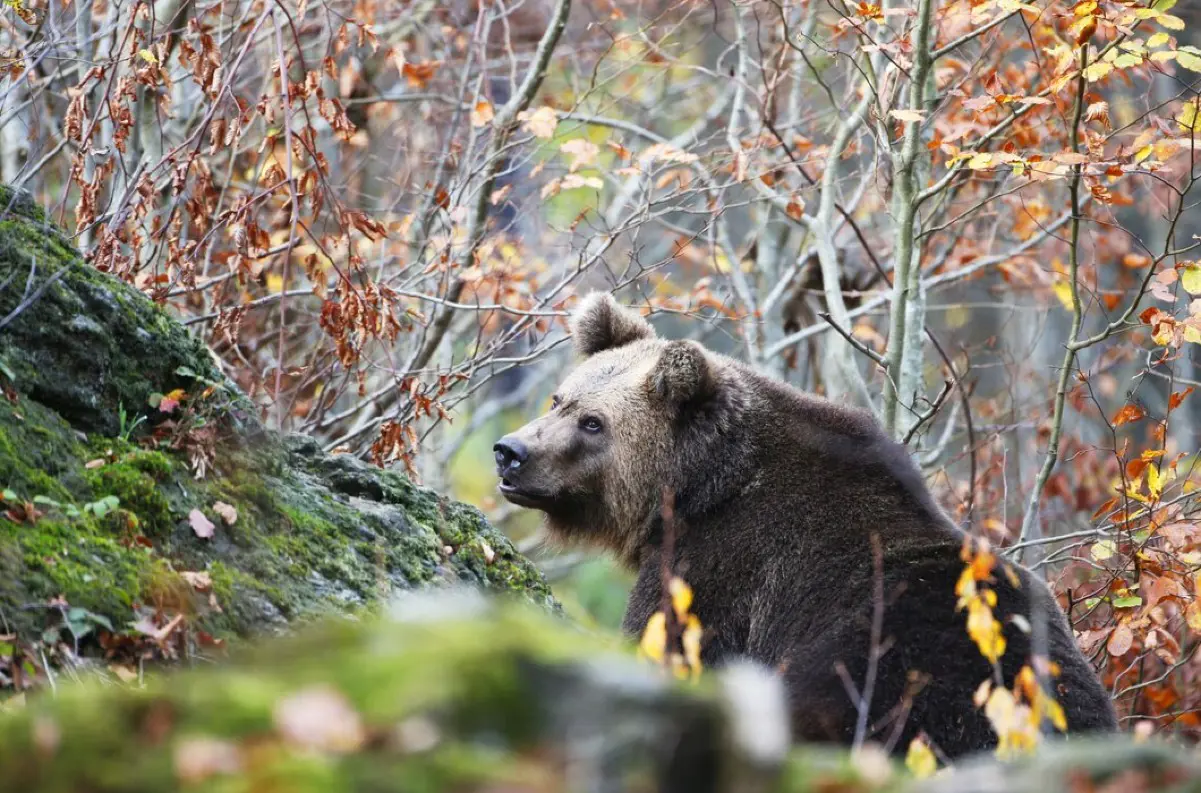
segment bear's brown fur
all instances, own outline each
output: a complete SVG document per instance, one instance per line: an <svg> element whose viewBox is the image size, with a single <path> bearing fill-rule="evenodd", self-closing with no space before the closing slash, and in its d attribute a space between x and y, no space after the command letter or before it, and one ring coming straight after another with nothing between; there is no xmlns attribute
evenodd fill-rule
<svg viewBox="0 0 1201 793"><path fill-rule="evenodd" d="M937 506L906 450L884 434L871 416L803 393L690 341L662 341L640 316L620 307L605 293L585 298L571 323L576 349L586 359L562 382L552 410L496 444L502 494L516 504L543 510L554 535L605 546L638 571L623 627L636 635L661 603L662 487L675 492L674 569L695 591L694 609L707 629L702 657L709 665L740 654L784 671L796 739L850 743L856 734L859 710L844 681L867 691L877 590L884 592L878 664L870 683L868 737L902 752L921 731L949 758L996 745L996 736L972 695L994 671L965 631L965 611L955 609L964 535ZM1068 622L1043 581L1016 565L1012 577L997 569L992 584L1008 647L1000 662L1006 685L1031 658L1031 624L1060 670L1053 687L1072 733L1117 728L1110 699L1075 644ZM873 536L882 548L883 576L874 574Z"/></svg>

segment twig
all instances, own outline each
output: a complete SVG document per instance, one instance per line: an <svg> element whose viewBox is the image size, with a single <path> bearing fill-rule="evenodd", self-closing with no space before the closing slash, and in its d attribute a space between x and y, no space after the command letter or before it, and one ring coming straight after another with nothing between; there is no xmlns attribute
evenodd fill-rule
<svg viewBox="0 0 1201 793"><path fill-rule="evenodd" d="M857 705L857 718L853 746L860 747L866 738L871 703L877 675L878 662L884 651L882 644L884 599L883 549L878 533L872 533L871 538L873 565L873 614L871 626L871 638L863 691Z"/></svg>
<svg viewBox="0 0 1201 793"><path fill-rule="evenodd" d="M2 330L33 304L69 269L71 265L65 265L50 277L31 294L26 290L27 296L6 316L0 319L0 330ZM36 268L36 262L31 266L31 281Z"/></svg>
<svg viewBox="0 0 1201 793"><path fill-rule="evenodd" d="M883 357L851 335L851 333L836 323L828 312L819 312L818 316L827 323L855 349L872 360L884 369L888 370L889 364Z"/></svg>
<svg viewBox="0 0 1201 793"><path fill-rule="evenodd" d="M663 536L660 548L661 606L665 621L665 636L664 659L665 664L669 664L677 642L681 634L682 626L676 618L671 597L671 582L673 577L674 557L675 552L674 545L676 530L674 519L674 493L664 485L662 493L661 517L663 525Z"/></svg>
<svg viewBox="0 0 1201 793"><path fill-rule="evenodd" d="M904 437L902 443L907 445L923 425L934 417L952 390L954 383L953 379L944 380L944 387L931 405L929 409L918 416L917 420L914 425L910 428Z"/></svg>
<svg viewBox="0 0 1201 793"><path fill-rule="evenodd" d="M1080 299L1078 279L1079 261L1079 235L1081 222L1080 186L1083 175L1083 165L1074 165L1069 190L1072 210L1069 255L1069 273L1072 308L1071 326L1062 364L1055 398L1051 430L1047 453L1032 490L1023 519L1018 539L1019 548L1014 555L1019 564L1024 556L1020 546L1031 539L1037 521L1039 504L1043 490L1057 462L1061 437L1068 384L1075 365L1077 351L1074 345L1080 332L1083 312ZM1080 47L1080 73L1078 77L1072 131L1072 152L1080 151L1079 129L1084 107L1083 97L1087 86L1085 78L1089 49L1087 44Z"/></svg>

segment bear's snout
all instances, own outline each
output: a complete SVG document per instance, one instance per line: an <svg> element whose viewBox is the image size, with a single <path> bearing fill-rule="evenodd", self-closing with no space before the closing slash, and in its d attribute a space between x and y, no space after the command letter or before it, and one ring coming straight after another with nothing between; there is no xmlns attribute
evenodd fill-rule
<svg viewBox="0 0 1201 793"><path fill-rule="evenodd" d="M544 507L551 499L549 490L536 472L530 472L530 465L525 465L530 459L530 450L526 444L513 435L502 437L493 447L494 455L500 480L498 487L501 494L509 501L520 506L536 508Z"/></svg>
<svg viewBox="0 0 1201 793"><path fill-rule="evenodd" d="M515 438L507 436L498 441L493 448L498 471L502 475L510 470L518 468L528 460L529 454L528 449L525 444Z"/></svg>

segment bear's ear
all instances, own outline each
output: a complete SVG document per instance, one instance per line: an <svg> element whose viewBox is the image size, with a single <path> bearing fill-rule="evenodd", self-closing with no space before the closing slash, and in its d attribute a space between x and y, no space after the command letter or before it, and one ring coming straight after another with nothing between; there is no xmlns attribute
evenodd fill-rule
<svg viewBox="0 0 1201 793"><path fill-rule="evenodd" d="M704 349L697 343L690 341L671 341L666 344L656 364L649 375L649 388L657 397L677 406L704 401L712 395L716 388L716 380Z"/></svg>
<svg viewBox="0 0 1201 793"><path fill-rule="evenodd" d="M655 338L654 330L641 316L618 305L611 295L605 292L593 292L582 300L569 321L575 349L583 356L590 356L607 349L618 347L643 339Z"/></svg>

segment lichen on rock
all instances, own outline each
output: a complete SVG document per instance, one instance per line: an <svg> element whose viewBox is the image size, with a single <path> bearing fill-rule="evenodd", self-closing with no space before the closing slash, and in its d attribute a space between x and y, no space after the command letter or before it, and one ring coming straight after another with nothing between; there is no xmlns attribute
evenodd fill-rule
<svg viewBox="0 0 1201 793"><path fill-rule="evenodd" d="M326 455L311 438L278 435L262 428L252 406L219 369L206 346L137 290L88 266L28 198L0 188L0 504L0 634L77 651L102 637L110 654L124 636L147 638L167 647L164 655L186 653L198 638L209 641L257 635L329 613L351 614L371 609L394 591L462 581L555 607L544 577L478 511L413 484L404 475L368 465L348 455ZM178 388L186 407L170 415L151 406ZM204 476L196 478L189 432L205 442ZM0 684L14 682L0 665ZM165 637L155 635L180 617Z"/></svg>

